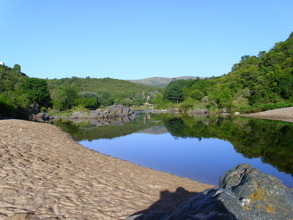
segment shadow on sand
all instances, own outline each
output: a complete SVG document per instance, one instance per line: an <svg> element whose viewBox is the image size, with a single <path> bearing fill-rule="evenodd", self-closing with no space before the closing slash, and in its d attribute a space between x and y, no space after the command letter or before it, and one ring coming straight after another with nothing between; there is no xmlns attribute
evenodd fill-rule
<svg viewBox="0 0 293 220"><path fill-rule="evenodd" d="M206 195L206 192L190 192L186 190L182 187L178 187L175 192L163 191L161 192L161 196L159 200L153 204L147 209L133 214L126 219L129 220L174 220L207 219L214 220L218 219L225 220L236 220L235 216L227 210L225 206L220 200L214 199L211 200L211 196L207 194L209 194L213 194L218 190L214 189L210 189ZM188 204L184 203L189 200Z"/></svg>
<svg viewBox="0 0 293 220"><path fill-rule="evenodd" d="M159 219L163 219L161 218L165 217L171 213L180 205L185 201L197 194L197 192L190 192L186 190L182 187L178 187L175 192L166 191L162 191L160 194L160 199L154 203L147 209L138 212L133 214L128 218L126 219L130 220Z"/></svg>

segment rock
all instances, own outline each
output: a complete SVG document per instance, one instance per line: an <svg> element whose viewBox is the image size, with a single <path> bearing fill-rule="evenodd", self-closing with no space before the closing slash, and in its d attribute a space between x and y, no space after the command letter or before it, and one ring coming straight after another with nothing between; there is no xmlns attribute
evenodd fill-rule
<svg viewBox="0 0 293 220"><path fill-rule="evenodd" d="M43 112L38 112L40 113L30 115L30 120L37 121L47 121L53 119L53 117L48 114Z"/></svg>
<svg viewBox="0 0 293 220"><path fill-rule="evenodd" d="M281 181L274 177L263 173L248 164L242 164L224 173L224 174L220 179L219 188L209 190L198 194L177 208L173 213L164 219L167 220L200 219L237 219L241 220L250 219L258 219L262 220L273 219L292 219L293 213L293 189L283 185Z"/></svg>
<svg viewBox="0 0 293 220"><path fill-rule="evenodd" d="M40 112L40 109L38 104L37 103L29 105L28 109L32 114L36 114Z"/></svg>
<svg viewBox="0 0 293 220"><path fill-rule="evenodd" d="M38 121L42 122L43 121L47 121L53 119L54 117L44 112L40 112L40 108L38 104L31 104L30 106L29 104L28 110L32 113L29 116L29 120Z"/></svg>
<svg viewBox="0 0 293 220"><path fill-rule="evenodd" d="M198 108L196 109L194 109L190 111L190 114L206 114L207 112L207 110Z"/></svg>
<svg viewBox="0 0 293 220"><path fill-rule="evenodd" d="M94 110L96 111L91 111L88 116L89 119L104 119L122 117L126 117L135 115L134 111L131 109L123 105L113 105L106 108L100 109Z"/></svg>
<svg viewBox="0 0 293 220"><path fill-rule="evenodd" d="M208 100L208 96L204 96L206 97L203 97L201 101L203 102L207 102L206 103L210 100Z"/></svg>
<svg viewBox="0 0 293 220"><path fill-rule="evenodd" d="M234 115L240 115L240 112L234 112Z"/></svg>
<svg viewBox="0 0 293 220"><path fill-rule="evenodd" d="M221 111L221 113L228 113L228 110L225 108L224 107Z"/></svg>
<svg viewBox="0 0 293 220"><path fill-rule="evenodd" d="M84 112L83 113L79 112L73 112L71 116L70 115L69 119L86 119L88 117L88 113Z"/></svg>

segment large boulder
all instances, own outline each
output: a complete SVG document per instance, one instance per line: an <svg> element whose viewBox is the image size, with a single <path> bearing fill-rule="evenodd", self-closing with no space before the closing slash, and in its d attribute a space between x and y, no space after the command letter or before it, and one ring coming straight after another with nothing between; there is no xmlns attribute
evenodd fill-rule
<svg viewBox="0 0 293 220"><path fill-rule="evenodd" d="M156 216L154 212L147 215L140 215L135 217L134 219L142 219L146 220L151 219L178 220L201 219L248 220L246 219L269 220L288 219L292 220L293 212L293 189L283 185L281 181L274 177L263 173L257 169L248 164L241 164L228 171L220 178L219 187L211 189L201 193L197 194L177 208L173 213L164 215L161 213Z"/></svg>
<svg viewBox="0 0 293 220"><path fill-rule="evenodd" d="M71 116L70 115L69 119L83 119L88 117L88 113L84 112L73 112Z"/></svg>
<svg viewBox="0 0 293 220"><path fill-rule="evenodd" d="M240 220L253 219L265 220L272 219L292 219L293 213L293 190L283 185L281 181L274 177L263 173L257 169L248 164L242 164L224 173L224 174L220 179L219 188L210 190L203 193L198 194L191 199L180 206L176 211L166 218L169 220L174 219L178 220L189 219L242 219Z"/></svg>
<svg viewBox="0 0 293 220"><path fill-rule="evenodd" d="M125 117L132 116L135 114L133 110L123 105L113 105L102 109L98 109L94 111L91 111L88 117L90 119L101 119L110 118Z"/></svg>
<svg viewBox="0 0 293 220"><path fill-rule="evenodd" d="M44 112L40 112L36 114L31 114L29 117L30 120L34 121L38 121L40 122L52 120L54 117L53 117L48 114Z"/></svg>
<svg viewBox="0 0 293 220"><path fill-rule="evenodd" d="M193 114L206 114L207 112L207 110L198 108L196 109L190 110L190 112L188 113Z"/></svg>

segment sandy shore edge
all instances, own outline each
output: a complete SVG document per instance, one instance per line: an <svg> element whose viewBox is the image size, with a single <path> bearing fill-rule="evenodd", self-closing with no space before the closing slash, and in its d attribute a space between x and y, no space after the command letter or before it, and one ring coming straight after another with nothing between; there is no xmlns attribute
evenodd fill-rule
<svg viewBox="0 0 293 220"><path fill-rule="evenodd" d="M255 113L247 114L243 114L240 116L256 118L273 120L277 120L289 122L293 122L293 107L286 107L288 108L283 108L271 110Z"/></svg>
<svg viewBox="0 0 293 220"><path fill-rule="evenodd" d="M95 152L84 147L72 140L69 135L52 125L19 120L0 120L0 219L119 219L123 219L135 213L143 211L148 212L155 210L172 211L180 204L195 194L213 186L139 166L131 163Z"/></svg>

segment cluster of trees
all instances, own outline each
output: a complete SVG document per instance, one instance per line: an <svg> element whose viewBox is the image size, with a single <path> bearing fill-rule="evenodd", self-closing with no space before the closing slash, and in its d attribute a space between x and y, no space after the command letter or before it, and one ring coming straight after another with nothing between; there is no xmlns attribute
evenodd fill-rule
<svg viewBox="0 0 293 220"><path fill-rule="evenodd" d="M108 106L114 104L123 104L127 106L144 104L146 101L155 104L159 108L172 107L172 103L184 111L194 108L207 108L211 111L216 111L220 109L235 110L244 112L265 110L275 108L293 106L293 32L286 41L278 43L268 52L262 51L256 56L243 56L240 62L233 65L231 72L224 76L191 80L176 80L171 82L165 89L144 85L122 80L107 78L102 79L82 78L75 77L69 78L47 80L27 77L21 70L21 66L17 64L12 68L4 65L0 65L0 117L23 117L29 114L27 109L30 104L37 103L41 108L45 109L52 108L60 111L72 108L78 106L89 109L93 109L103 106Z"/></svg>
<svg viewBox="0 0 293 220"><path fill-rule="evenodd" d="M41 110L53 109L59 111L71 109L75 107L79 107L85 109L95 109L104 106L109 106L113 104L123 104L127 106L134 105L141 105L155 97L158 92L158 89L154 87L133 83L128 81L105 78L104 79L80 78L75 77L62 79L44 80L46 79L31 78L22 73L20 65L17 64L12 68L5 65L0 65L0 117L26 118L31 114L29 106L32 104L38 104Z"/></svg>
<svg viewBox="0 0 293 220"><path fill-rule="evenodd" d="M0 65L0 117L26 118L29 114L28 108L30 104L34 103L38 103L40 107L47 108L52 106L52 102L48 88L46 80L34 78L28 78L25 74L21 72L21 68L19 64L15 64L13 68L4 65Z"/></svg>
<svg viewBox="0 0 293 220"><path fill-rule="evenodd" d="M278 43L268 52L262 51L256 56L243 56L240 62L233 65L231 72L221 77L216 77L192 80L179 80L171 82L166 88L161 101L168 100L174 103L181 103L180 107L184 110L195 107L203 107L213 109L219 109L223 108L246 111L245 110L251 111L266 110L272 108L291 106L293 105L293 32L286 41Z"/></svg>
<svg viewBox="0 0 293 220"><path fill-rule="evenodd" d="M128 81L108 78L99 79L93 78L83 78L71 77L73 78L68 78L48 80L48 83L51 96L53 100L53 108L59 110L63 110L72 108L76 106L79 106L90 109L95 109L102 106L108 106L114 104L122 104L127 106L136 105L141 105L155 97L158 92L158 88L153 87L134 83Z"/></svg>

